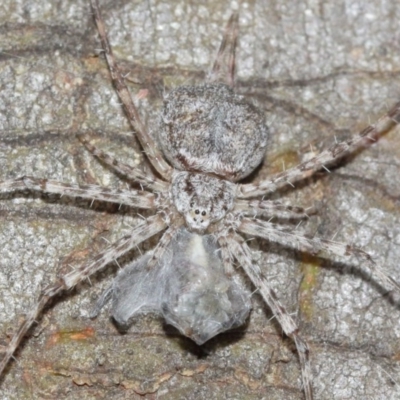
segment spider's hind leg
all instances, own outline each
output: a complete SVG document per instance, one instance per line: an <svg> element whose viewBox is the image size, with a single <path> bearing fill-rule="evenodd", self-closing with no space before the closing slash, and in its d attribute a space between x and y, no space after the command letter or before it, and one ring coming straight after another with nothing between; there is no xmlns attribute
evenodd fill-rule
<svg viewBox="0 0 400 400"><path fill-rule="evenodd" d="M238 28L238 14L234 12L231 16L227 24L223 38L217 56L207 80L210 82L221 82L226 84L231 87L234 87L235 67L235 53L237 44Z"/></svg>
<svg viewBox="0 0 400 400"><path fill-rule="evenodd" d="M128 179L154 191L159 192L167 191L168 187L168 184L160 179L147 175L137 167L134 167L121 162L99 149L90 142L90 135L78 135L78 138L90 153L92 154L111 169L124 176Z"/></svg>
<svg viewBox="0 0 400 400"><path fill-rule="evenodd" d="M347 155L351 154L358 150L361 146L367 142L373 142L381 135L391 129L395 125L400 123L400 102L398 102L374 124L367 127L357 134L342 142L335 143L329 148L322 151L316 156L294 167L270 177L267 179L258 183L240 184L238 190L238 198L243 199L266 195L274 192L287 185L293 186L296 181L303 180L313 175L320 170L325 169Z"/></svg>
<svg viewBox="0 0 400 400"><path fill-rule="evenodd" d="M63 196L69 196L75 198L85 198L93 201L96 200L111 203L123 204L129 206L147 209L156 209L155 194L145 191L129 190L111 189L96 185L81 185L65 183L56 181L28 176L21 177L0 182L0 193L12 193L27 190L39 193L57 194Z"/></svg>
<svg viewBox="0 0 400 400"><path fill-rule="evenodd" d="M131 125L135 129L136 136L150 162L158 173L166 180L169 181L173 171L172 167L165 161L161 152L153 138L150 135L140 117L124 79L120 71L111 48L107 35L104 22L102 18L97 0L90 0L91 7L105 56L113 83L116 91Z"/></svg>

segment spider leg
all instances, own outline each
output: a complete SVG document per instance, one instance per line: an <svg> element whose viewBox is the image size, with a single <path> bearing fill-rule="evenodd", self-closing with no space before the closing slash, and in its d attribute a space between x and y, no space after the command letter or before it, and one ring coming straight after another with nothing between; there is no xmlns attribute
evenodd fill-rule
<svg viewBox="0 0 400 400"><path fill-rule="evenodd" d="M138 168L128 165L119 161L107 154L89 142L89 135L78 135L79 140L83 143L87 150L105 164L115 171L131 180L136 182L154 191L163 192L168 191L168 184L160 179L154 177L148 176L142 171Z"/></svg>
<svg viewBox="0 0 400 400"><path fill-rule="evenodd" d="M400 102L393 107L373 125L368 126L356 135L345 141L336 143L328 149L323 151L318 155L298 165L283 172L279 173L268 179L256 184L240 184L238 190L238 198L246 198L264 195L275 191L287 184L293 185L293 183L311 176L317 171L322 169L334 163L338 160L358 149L366 140L375 141L379 135L388 130L395 124L400 124Z"/></svg>
<svg viewBox="0 0 400 400"><path fill-rule="evenodd" d="M9 193L28 189L34 191L41 193L49 193L63 195L73 197L79 197L89 199L121 204L139 208L150 209L156 209L156 196L150 192L133 190L122 190L105 188L101 186L93 185L82 185L70 184L27 176L24 176L16 179L0 182L0 193Z"/></svg>
<svg viewBox="0 0 400 400"><path fill-rule="evenodd" d="M25 335L35 322L48 302L53 298L64 291L70 289L90 276L117 258L123 255L140 243L166 228L166 224L160 215L155 215L142 222L132 230L131 234L120 239L98 255L87 266L83 266L61 277L56 283L51 285L44 289L35 306L27 315L24 322L21 325L6 348L4 357L0 363L0 376Z"/></svg>
<svg viewBox="0 0 400 400"><path fill-rule="evenodd" d="M90 0L91 7L105 56L114 86L124 108L126 114L146 155L153 166L164 179L169 181L171 177L173 169L164 159L156 143L150 135L141 120L125 82L117 64L108 39L105 28L104 22L102 18L97 0Z"/></svg>
<svg viewBox="0 0 400 400"><path fill-rule="evenodd" d="M231 87L234 87L235 64L235 52L237 43L238 29L238 14L233 12L228 22L225 31L217 56L207 80L211 82L221 82L226 84Z"/></svg>
<svg viewBox="0 0 400 400"><path fill-rule="evenodd" d="M374 262L369 254L358 248L353 246L333 241L317 238L308 238L300 234L294 233L290 227L290 230L272 223L255 219L243 218L237 230L243 233L263 238L270 241L278 243L310 253L317 256L331 255L343 258L352 258L361 259L367 266L370 271L380 282L386 290L393 290L400 294L400 287L394 279L389 276L378 266ZM360 264L359 260L356 264Z"/></svg>
<svg viewBox="0 0 400 400"><path fill-rule="evenodd" d="M306 400L313 400L312 385L312 377L311 366L309 358L309 347L305 340L300 337L298 326L280 302L264 276L258 265L253 261L251 251L245 242L243 238L238 235L232 235L221 239L222 243L225 239L228 246L233 255L238 261L255 286L259 291L266 303L268 305L281 326L285 334L293 340L296 346L301 366L303 387L304 388Z"/></svg>
<svg viewBox="0 0 400 400"><path fill-rule="evenodd" d="M307 218L317 210L313 207L306 209L298 206L286 205L278 201L264 200L252 199L254 200L237 200L233 209L233 212L239 214L247 216L252 216L254 217L259 216L274 217L288 219L302 219Z"/></svg>
<svg viewBox="0 0 400 400"><path fill-rule="evenodd" d="M163 234L157 245L154 250L148 262L147 263L147 268L150 269L156 266L157 262L161 259L173 237L174 237L177 231L182 225L178 224L174 224L176 225L170 225L166 231Z"/></svg>
<svg viewBox="0 0 400 400"><path fill-rule="evenodd" d="M222 263L224 270L225 274L229 277L233 276L234 271L233 264L233 257L229 249L229 246L227 241L222 238L225 236L221 236L222 240L218 239L218 243L220 246L220 248Z"/></svg>
<svg viewBox="0 0 400 400"><path fill-rule="evenodd" d="M64 287L68 290L86 278L99 270L109 263L118 258L129 251L140 243L165 229L168 226L159 213L156 215L148 218L133 229L130 235L126 235L110 246L93 259L92 263L88 265L70 272L63 277Z"/></svg>

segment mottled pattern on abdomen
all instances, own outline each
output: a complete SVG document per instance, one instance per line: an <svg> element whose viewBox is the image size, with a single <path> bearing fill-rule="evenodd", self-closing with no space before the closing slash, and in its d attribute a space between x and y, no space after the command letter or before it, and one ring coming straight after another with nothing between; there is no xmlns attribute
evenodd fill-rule
<svg viewBox="0 0 400 400"><path fill-rule="evenodd" d="M180 87L170 92L165 99L159 128L157 132L158 139L166 157L176 169L194 172L212 173L232 181L238 181L252 172L263 159L267 145L268 133L262 113L242 97L236 94L227 86L223 84L206 84L199 86L186 86Z"/></svg>

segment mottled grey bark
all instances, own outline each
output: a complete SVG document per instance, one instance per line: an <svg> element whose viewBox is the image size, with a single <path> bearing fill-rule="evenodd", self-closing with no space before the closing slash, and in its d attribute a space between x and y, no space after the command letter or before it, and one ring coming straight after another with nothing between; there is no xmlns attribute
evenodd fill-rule
<svg viewBox="0 0 400 400"><path fill-rule="evenodd" d="M1 399L50 398L87 399L153 398L172 399L301 399L300 370L293 343L282 338L281 331L257 297L249 325L239 332L223 334L200 348L167 328L168 337L161 322L149 316L138 321L125 336L118 333L105 312L93 321L87 318L96 297L108 285L115 270L111 269L55 301L24 343L0 384ZM262 0L240 5L240 43L238 51L238 89L264 109L273 134L266 161L251 179L257 180L309 157L315 149L347 137L378 117L400 97L400 5L395 2L299 2ZM143 163L111 85L104 61L94 56L99 47L87 2L70 0L51 1L9 0L0 4L0 180L28 174L68 182L95 183L112 187L126 187L126 183L111 174L84 151L74 135L90 127L96 131L97 144L128 163ZM316 399L396 399L400 397L400 310L384 296L381 288L361 275L360 269L345 268L346 264L319 260L256 240L252 246L259 249L261 263L283 303L293 312L299 309L298 319L303 336L310 343ZM74 265L84 262L111 241L126 233L137 218L134 210L123 210L48 196L3 196L0 205L0 345L4 345L43 287ZM132 93L141 95L141 110L146 114L149 126L155 121L163 90L186 82L201 82L216 52L224 25L237 2L121 1L100 2L116 55L129 75ZM305 224L305 232L363 247L400 283L400 211L400 131L395 129L330 173L320 173L317 178L282 193L287 200L303 205L319 204L319 214Z"/></svg>

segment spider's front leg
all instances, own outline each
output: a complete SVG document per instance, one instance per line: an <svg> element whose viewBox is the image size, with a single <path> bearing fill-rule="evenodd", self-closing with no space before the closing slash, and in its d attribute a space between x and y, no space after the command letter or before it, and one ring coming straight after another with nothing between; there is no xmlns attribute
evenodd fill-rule
<svg viewBox="0 0 400 400"><path fill-rule="evenodd" d="M311 207L304 209L303 207L291 205L286 205L278 201L264 200L252 199L254 200L236 200L233 211L236 215L273 218L288 219L303 219L308 217L316 212L315 208Z"/></svg>
<svg viewBox="0 0 400 400"><path fill-rule="evenodd" d="M35 306L27 315L24 321L12 338L5 351L5 354L0 363L0 376L25 335L33 325L41 313L43 309L50 300L64 291L72 288L116 259L127 253L136 246L147 239L155 235L166 228L167 224L161 216L158 214L149 218L141 223L132 230L130 234L122 238L115 243L111 245L104 251L97 256L88 264L74 270L60 278L55 284L51 285L44 289Z"/></svg>
<svg viewBox="0 0 400 400"><path fill-rule="evenodd" d="M373 125L368 126L356 135L345 141L336 143L313 158L283 172L277 174L268 179L255 184L240 184L238 190L238 198L248 198L258 196L262 196L274 192L288 184L293 186L294 182L305 179L311 176L316 172L333 164L345 156L354 152L367 140L374 141L383 133L389 130L395 124L400 124L400 102L398 102L383 116Z"/></svg>
<svg viewBox="0 0 400 400"><path fill-rule="evenodd" d="M362 265L366 265L371 273L386 290L393 291L400 295L400 286L394 279L389 276L377 265L373 261L369 254L356 247L338 242L317 238L308 238L299 233L293 233L292 229L288 229L282 226L268 222L256 219L243 218L237 229L240 232L253 236L257 236L276 243L302 251L306 251L311 254L318 256L339 256L340 258L362 260Z"/></svg>
<svg viewBox="0 0 400 400"><path fill-rule="evenodd" d="M281 326L285 334L292 339L295 343L301 366L303 387L305 394L307 400L313 400L311 364L309 358L309 348L307 343L300 336L298 326L280 302L273 291L259 267L254 261L250 250L243 238L236 234L231 234L227 236L220 238L220 242L223 247L229 250L231 254L239 263L255 286L260 292L267 305L268 305Z"/></svg>

